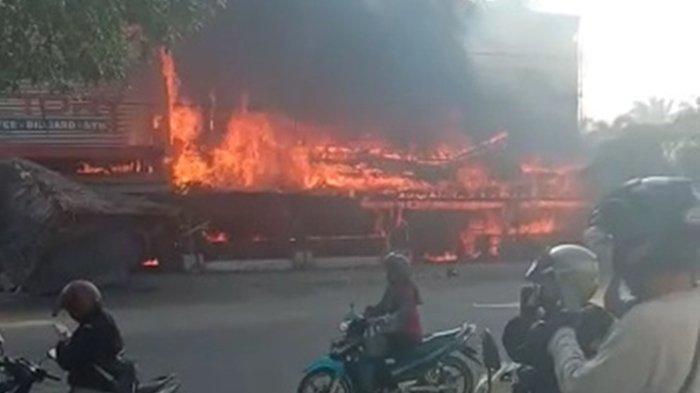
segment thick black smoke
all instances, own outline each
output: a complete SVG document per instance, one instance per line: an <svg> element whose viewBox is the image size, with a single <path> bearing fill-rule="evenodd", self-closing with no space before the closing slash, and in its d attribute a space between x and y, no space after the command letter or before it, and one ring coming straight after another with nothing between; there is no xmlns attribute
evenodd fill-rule
<svg viewBox="0 0 700 393"><path fill-rule="evenodd" d="M344 127L346 132L361 133L371 129L382 129L385 135L399 141L416 144L436 141L445 129L467 133L476 141L503 129L511 131L511 142L527 148L528 140L543 136L524 129L534 115L527 107L532 94L524 94L528 81L517 78L505 67L491 69L491 63L480 63L471 42L478 37L484 19L467 0L237 0L197 37L176 52L185 84L190 94L202 103L207 103L212 92L217 96L217 108L235 107L244 93L248 93L250 102L256 107L282 112L294 119ZM505 73L502 83L493 83L494 74ZM559 130L570 137L572 130ZM513 26L502 26L506 33ZM543 141L552 139L546 134Z"/></svg>

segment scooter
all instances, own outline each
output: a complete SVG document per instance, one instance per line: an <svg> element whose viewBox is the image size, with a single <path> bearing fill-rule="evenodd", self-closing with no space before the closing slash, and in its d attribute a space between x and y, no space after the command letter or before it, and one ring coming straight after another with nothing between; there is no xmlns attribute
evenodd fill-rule
<svg viewBox="0 0 700 393"><path fill-rule="evenodd" d="M512 393L514 384L516 384L518 376L518 371L522 365L511 362L503 363L495 340L488 329L482 333L482 362L485 372L476 387L475 393Z"/></svg>
<svg viewBox="0 0 700 393"><path fill-rule="evenodd" d="M171 374L166 376L161 376L146 382L135 381L134 393L173 393L178 391L181 385L174 374ZM47 352L47 357L55 361L57 358L57 354L54 347ZM103 371L103 373L107 379L112 378Z"/></svg>
<svg viewBox="0 0 700 393"><path fill-rule="evenodd" d="M422 343L409 352L393 358L384 359L384 366L388 372L388 380L382 388L384 392L409 393L474 393L474 377L468 361L479 363L475 350L469 343L475 332L475 325L465 324L458 328L433 334L424 338ZM297 389L298 393L322 392L327 393L359 393L357 368L367 350L368 342L381 331L381 324L354 313L351 305L351 311L338 328L344 335L332 343L329 354L316 360L305 369L305 374Z"/></svg>
<svg viewBox="0 0 700 393"><path fill-rule="evenodd" d="M0 335L0 393L30 393L35 385L47 381L62 382L61 378L51 373L44 368L43 363L48 359L56 361L56 353L55 348L47 351L45 358L38 362L33 362L25 358L16 358L4 355L4 341ZM174 393L181 387L175 375L170 375L154 379L145 383L138 383L135 389L135 393Z"/></svg>
<svg viewBox="0 0 700 393"><path fill-rule="evenodd" d="M61 381L61 378L52 374L42 367L43 360L37 363L24 358L14 358L5 355L4 348L5 343L3 338L0 334L0 393L26 393L30 392L35 384L43 382L47 380L56 381Z"/></svg>

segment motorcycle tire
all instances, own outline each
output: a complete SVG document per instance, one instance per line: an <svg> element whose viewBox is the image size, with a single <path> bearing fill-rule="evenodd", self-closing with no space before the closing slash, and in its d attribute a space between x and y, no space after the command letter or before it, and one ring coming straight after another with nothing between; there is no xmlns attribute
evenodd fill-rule
<svg viewBox="0 0 700 393"><path fill-rule="evenodd" d="M448 356L441 361L443 371L446 369L451 369L453 375L458 373L463 383L460 390L449 393L474 393L475 389L475 382L473 373L468 365L464 360L456 356Z"/></svg>
<svg viewBox="0 0 700 393"><path fill-rule="evenodd" d="M297 393L357 393L352 390L352 386L345 376L339 382L338 387L335 392L330 392L332 381L335 379L333 370L316 370L304 376L297 389ZM319 386L316 382L317 380L326 381L324 385Z"/></svg>

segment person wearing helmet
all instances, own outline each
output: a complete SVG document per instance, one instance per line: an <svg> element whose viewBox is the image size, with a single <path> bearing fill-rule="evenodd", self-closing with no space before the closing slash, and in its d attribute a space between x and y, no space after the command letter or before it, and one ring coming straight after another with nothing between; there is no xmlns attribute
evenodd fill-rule
<svg viewBox="0 0 700 393"><path fill-rule="evenodd" d="M503 345L511 359L523 365L518 370L519 379L514 391L521 392L554 393L559 392L551 360L538 341L533 339L549 318L558 317L559 310L566 309L576 321L576 335L587 356L593 356L601 339L606 333L612 321L612 317L600 307L588 302L597 289L599 272L597 258L590 250L577 245L563 244L551 248L533 263L525 275L530 284L523 287L520 294L520 314L509 321L505 327L502 339Z"/></svg>
<svg viewBox="0 0 700 393"><path fill-rule="evenodd" d="M690 182L684 178L656 177L633 180L605 198L595 210L590 223L607 235L612 243L612 261L614 274L627 286L635 302L615 324L592 359L586 358L570 322L565 317L550 323L546 346L552 358L559 387L563 393L595 392L599 393L680 392L700 392L700 381L698 367L700 343L700 290L695 288L694 272L698 256L700 217L697 198Z"/></svg>
<svg viewBox="0 0 700 393"><path fill-rule="evenodd" d="M388 317L389 326L387 334L389 336L390 348L398 350L420 343L423 335L418 308L421 302L419 291L412 278L410 262L404 255L397 253L391 253L384 258L384 264L386 271L387 286L380 302L376 305L367 307L364 315L369 318Z"/></svg>
<svg viewBox="0 0 700 393"><path fill-rule="evenodd" d="M402 254L394 252L387 255L383 261L386 272L387 285L381 300L378 304L366 308L364 315L368 320L379 319L385 321L381 334L370 339L367 345L367 356L361 363L358 370L360 384L363 392L374 392L380 380L386 380L385 370L383 366L383 358L407 351L421 342L423 335L418 307L421 303L419 291L412 279L410 261Z"/></svg>
<svg viewBox="0 0 700 393"><path fill-rule="evenodd" d="M117 361L118 356L123 349L123 343L121 334L113 318L102 306L102 296L100 291L93 283L83 280L78 280L70 283L64 287L59 296L53 313L55 317L61 310L65 310L78 325L75 331L71 334L64 333L56 346L56 359L59 365L69 373L68 380L72 393L96 391L109 391L113 390L113 385L101 370L110 370Z"/></svg>

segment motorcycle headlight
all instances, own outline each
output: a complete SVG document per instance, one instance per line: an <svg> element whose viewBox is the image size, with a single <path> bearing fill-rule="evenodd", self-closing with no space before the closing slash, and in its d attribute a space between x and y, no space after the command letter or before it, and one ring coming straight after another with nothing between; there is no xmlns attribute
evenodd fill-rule
<svg viewBox="0 0 700 393"><path fill-rule="evenodd" d="M339 327L339 331L344 333L348 331L350 323L351 322L345 321L344 321L340 323Z"/></svg>

